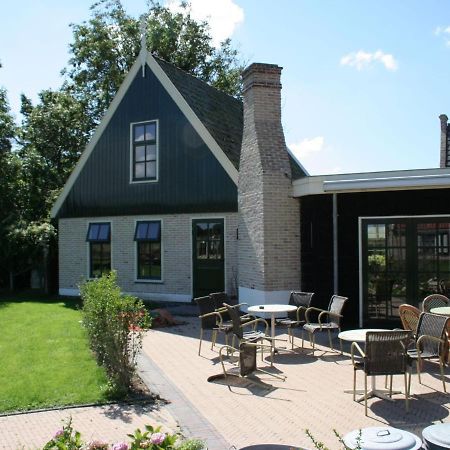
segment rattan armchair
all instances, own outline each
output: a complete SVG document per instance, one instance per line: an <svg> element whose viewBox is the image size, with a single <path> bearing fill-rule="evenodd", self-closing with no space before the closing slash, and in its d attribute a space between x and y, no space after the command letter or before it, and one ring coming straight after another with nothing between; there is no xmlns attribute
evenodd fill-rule
<svg viewBox="0 0 450 450"><path fill-rule="evenodd" d="M420 315L420 310L414 306L407 304L403 304L399 306L399 314L402 324L404 330L408 330L412 331L415 336L416 333Z"/></svg>
<svg viewBox="0 0 450 450"><path fill-rule="evenodd" d="M199 307L200 331L198 355L201 354L202 341L205 329L211 331L211 348L212 350L216 342L218 332L223 332L225 335L225 344L228 344L228 332L230 331L230 327L224 326L221 314L215 310L215 304L213 299L209 296L195 298L194 300Z"/></svg>
<svg viewBox="0 0 450 450"><path fill-rule="evenodd" d="M327 311L313 307L308 308L305 313L306 324L302 326L304 330L308 332L310 344L313 350L315 349L315 340L314 333L317 332L327 331L328 335L330 348L334 351L331 336L331 331L341 331L341 320L343 316L342 313L344 306L348 299L349 298L337 295L332 295ZM310 315L313 312L318 313L318 322L316 323L311 322ZM341 352L342 354L342 342L340 342ZM303 345L303 337L302 339L302 347Z"/></svg>
<svg viewBox="0 0 450 450"><path fill-rule="evenodd" d="M383 375L390 376L390 397L392 397L392 379L393 375L404 374L405 392L405 401L406 411L409 407L409 393L408 372L410 373L409 359L407 352L407 346L411 339L411 331L405 331L393 331L367 332L364 352L356 342L352 342L351 351L351 356L354 369L353 386L353 400L356 401L356 373L358 369L364 371L364 388L365 414L367 417L367 376L372 376ZM357 359L356 356L362 357Z"/></svg>
<svg viewBox="0 0 450 450"><path fill-rule="evenodd" d="M423 312L420 316L416 335L415 348L408 350L408 355L411 359L416 361L419 382L421 385L421 360L438 359L439 363L444 392L447 392L445 383L444 366L447 358L448 348L448 342L447 331L450 321L450 317Z"/></svg>
<svg viewBox="0 0 450 450"><path fill-rule="evenodd" d="M430 312L432 308L443 307L445 307L450 306L450 299L445 296L441 294L431 294L424 299L422 305L422 311L425 312Z"/></svg>
<svg viewBox="0 0 450 450"><path fill-rule="evenodd" d="M235 338L237 338L240 345L242 342L261 343L265 340L272 342L273 340L269 333L269 327L268 323L265 319L259 318L244 322L241 321L239 314L235 307L224 303L232 322L232 326L233 340L232 347L234 347ZM257 330L258 323L264 325L264 332ZM251 331L244 331L248 327L252 327ZM263 355L264 347L261 347L262 358L263 360ZM273 363L273 353L271 350L271 359ZM273 345L269 348L273 349Z"/></svg>
<svg viewBox="0 0 450 450"><path fill-rule="evenodd" d="M293 329L300 326L304 325L306 321L305 316L306 311L310 306L314 293L296 291L292 291L290 295L289 301L289 305L293 305L297 307L295 311L289 312L287 318L276 319L276 324L287 326L288 337L293 349L294 347L294 338ZM303 344L303 338L302 341Z"/></svg>

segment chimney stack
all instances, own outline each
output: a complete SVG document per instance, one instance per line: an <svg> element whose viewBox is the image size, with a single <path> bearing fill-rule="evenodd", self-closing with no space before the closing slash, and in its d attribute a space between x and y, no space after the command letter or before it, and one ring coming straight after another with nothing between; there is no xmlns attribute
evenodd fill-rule
<svg viewBox="0 0 450 450"><path fill-rule="evenodd" d="M291 171L290 163L281 122L281 88L280 77L282 68L277 65L254 63L243 72L244 118L244 126L239 171L238 194L239 216L239 236L238 249L239 271L239 290L240 300L249 304L278 303L288 303L289 291L300 288L300 220L299 201L292 197Z"/></svg>
<svg viewBox="0 0 450 450"><path fill-rule="evenodd" d="M450 162L447 136L448 122L448 116L442 113L439 117L441 126L440 151L440 168L450 167Z"/></svg>

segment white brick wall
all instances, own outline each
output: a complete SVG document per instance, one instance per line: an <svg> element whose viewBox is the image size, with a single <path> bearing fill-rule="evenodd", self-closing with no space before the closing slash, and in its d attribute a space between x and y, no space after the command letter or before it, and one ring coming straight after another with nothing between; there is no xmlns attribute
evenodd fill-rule
<svg viewBox="0 0 450 450"><path fill-rule="evenodd" d="M191 214L148 216L129 216L63 219L59 219L59 281L60 293L76 295L79 283L88 277L89 264L88 245L86 241L87 230L89 222L111 222L111 230L112 268L117 271L119 284L124 292L132 293L142 297L157 300L188 301L192 298L192 219L224 218L225 231L225 282L226 290L229 294L236 295L237 257L237 242L236 238L237 220L237 213L218 213L216 214ZM162 220L162 252L163 278L161 282L148 282L136 281L136 245L134 239L135 225L137 220Z"/></svg>

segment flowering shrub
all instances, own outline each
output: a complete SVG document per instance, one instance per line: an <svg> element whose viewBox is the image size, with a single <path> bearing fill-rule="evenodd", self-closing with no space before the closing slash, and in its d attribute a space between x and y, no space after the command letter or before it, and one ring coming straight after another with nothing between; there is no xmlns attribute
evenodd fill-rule
<svg viewBox="0 0 450 450"><path fill-rule="evenodd" d="M202 450L206 449L205 443L199 439L180 440L180 436L176 434L165 433L161 431L161 426L153 427L149 425L145 425L145 432L138 429L132 434L127 435L131 438L131 443L121 442L110 444L104 441L97 440L93 440L87 443L82 442L80 433L73 430L71 417L63 427L55 432L53 437L43 448L43 450L136 450L140 449L157 450Z"/></svg>
<svg viewBox="0 0 450 450"><path fill-rule="evenodd" d="M142 301L134 297L122 295L121 291L116 282L117 274L113 272L98 279L85 282L80 287L80 291L83 302L83 324L87 331L91 348L94 352L99 364L105 367L113 392L120 394L126 393L130 388L132 377L135 371L137 356L142 346L143 328L150 326L150 318Z"/></svg>

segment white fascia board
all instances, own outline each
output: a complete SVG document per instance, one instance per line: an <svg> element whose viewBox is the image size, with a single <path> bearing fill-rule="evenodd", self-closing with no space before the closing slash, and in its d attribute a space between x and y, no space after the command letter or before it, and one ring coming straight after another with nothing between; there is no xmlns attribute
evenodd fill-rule
<svg viewBox="0 0 450 450"><path fill-rule="evenodd" d="M442 188L450 188L450 169L417 169L415 170L393 171L379 172L313 176L293 181L293 196L298 197L328 193L376 191L404 190L413 189Z"/></svg>
<svg viewBox="0 0 450 450"><path fill-rule="evenodd" d="M57 214L63 203L70 191L96 145L110 121L119 105L129 88L141 66L139 59L139 57L134 63L121 85L118 91L102 119L96 129L93 135L78 161L51 210L51 217L54 218Z"/></svg>
<svg viewBox="0 0 450 450"><path fill-rule="evenodd" d="M238 171L234 166L218 144L204 125L166 74L149 52L147 59L147 63L153 72L175 103L186 117L196 131L225 170L233 182L237 185L238 181Z"/></svg>

